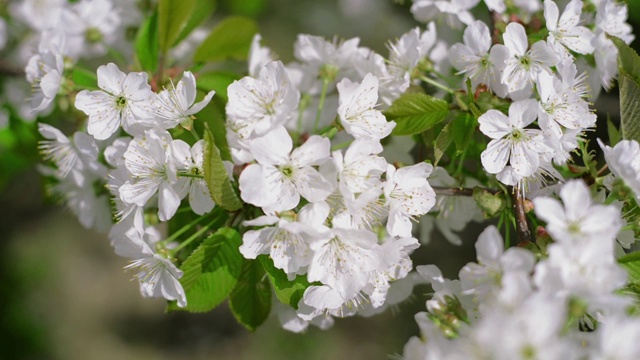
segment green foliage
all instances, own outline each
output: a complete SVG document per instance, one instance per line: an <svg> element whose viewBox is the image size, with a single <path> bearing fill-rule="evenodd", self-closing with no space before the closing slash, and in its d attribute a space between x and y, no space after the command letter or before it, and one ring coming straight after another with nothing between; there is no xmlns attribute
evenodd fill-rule
<svg viewBox="0 0 640 360"><path fill-rule="evenodd" d="M202 243L180 267L184 274L180 281L185 291L187 299L187 306L183 308L178 307L176 302L171 302L168 307L168 311L179 310L185 310L191 312L205 312L211 310L227 298L235 287L241 274L243 258L238 249L242 242L241 238L236 230L229 228L222 228L207 238Z"/></svg>
<svg viewBox="0 0 640 360"><path fill-rule="evenodd" d="M224 0L220 2L227 10L233 14L254 17L258 15L265 9L266 5L266 0Z"/></svg>
<svg viewBox="0 0 640 360"><path fill-rule="evenodd" d="M196 7L196 0L158 0L158 33L159 47L164 54L174 45L186 26Z"/></svg>
<svg viewBox="0 0 640 360"><path fill-rule="evenodd" d="M298 308L298 304L306 289L311 285L304 275L299 275L293 280L288 280L286 273L282 270L275 267L272 260L266 255L260 255L258 258L267 274L279 301L296 309Z"/></svg>
<svg viewBox="0 0 640 360"><path fill-rule="evenodd" d="M505 208L507 202L503 193L498 193L494 194L486 189L479 187L474 187L472 196L474 200L478 205L483 212L486 218L490 218L494 217L498 214Z"/></svg>
<svg viewBox="0 0 640 360"><path fill-rule="evenodd" d="M451 124L451 130L452 136L458 152L461 152L467 148L471 144L471 140L476 128L477 122L471 114L467 113L464 113L454 119Z"/></svg>
<svg viewBox="0 0 640 360"><path fill-rule="evenodd" d="M237 80L241 77L238 74L230 72L220 71L215 71L211 72L200 74L197 80L197 87L202 90L207 92L212 90L216 91L215 98L221 99L225 102L229 101L228 100L227 91L227 87L236 80Z"/></svg>
<svg viewBox="0 0 640 360"><path fill-rule="evenodd" d="M231 294L229 304L232 311L238 322L245 326L248 330L253 331L266 320L270 312L271 306L271 290L269 282L259 261L255 260L245 260L242 269L241 275L236 287Z"/></svg>
<svg viewBox="0 0 640 360"><path fill-rule="evenodd" d="M634 252L618 258L618 263L628 272L629 276L629 282L633 282L636 283L640 282L640 251Z"/></svg>
<svg viewBox="0 0 640 360"><path fill-rule="evenodd" d="M620 92L621 120L621 134L624 139L640 141L640 103L636 100L640 98L640 58L636 52L620 39L615 37L609 36L618 49L619 82Z"/></svg>
<svg viewBox="0 0 640 360"><path fill-rule="evenodd" d="M449 106L447 102L441 99L438 99L422 93L407 93L396 99L390 107L385 111L385 115L389 121L393 120L397 123L392 133L393 135L411 135L418 134L432 128L445 119L449 111Z"/></svg>
<svg viewBox="0 0 640 360"><path fill-rule="evenodd" d="M194 62L220 61L228 59L241 60L246 60L253 36L259 31L256 22L248 18L237 16L232 16L223 20L214 28L206 39L201 44L196 51L194 58Z"/></svg>
<svg viewBox="0 0 640 360"><path fill-rule="evenodd" d="M71 79L75 85L80 87L83 89L98 89L97 81L97 77L95 72L91 71L75 66L72 71L71 75Z"/></svg>
<svg viewBox="0 0 640 360"><path fill-rule="evenodd" d="M215 143L220 153L221 160L231 161L231 153L227 142L226 135L224 104L221 104L219 100L214 95L213 101L198 113L198 118L204 120L204 123L198 121L193 124L200 134L205 132L205 126L211 131Z"/></svg>
<svg viewBox="0 0 640 360"><path fill-rule="evenodd" d="M448 123L442 130L437 137L434 145L434 149L435 157L434 166L437 166L439 162L449 146L454 142L452 127L452 123Z"/></svg>
<svg viewBox="0 0 640 360"><path fill-rule="evenodd" d="M173 46L177 45L183 40L197 27L209 18L215 12L217 5L216 0L196 0L194 9L189 19L177 38L173 44Z"/></svg>
<svg viewBox="0 0 640 360"><path fill-rule="evenodd" d="M229 211L235 211L241 208L242 204L228 176L220 155L220 152L216 146L214 136L207 127L204 134L205 143L204 176L212 198L217 205Z"/></svg>
<svg viewBox="0 0 640 360"><path fill-rule="evenodd" d="M609 141L609 145L613 147L614 146L621 140L621 135L619 131L615 125L611 120L609 117L607 120L607 129Z"/></svg>
<svg viewBox="0 0 640 360"><path fill-rule="evenodd" d="M159 42L158 33L158 15L156 11L154 14L148 18L146 20L139 29L135 41L135 55L143 70L150 72L155 72L158 65Z"/></svg>

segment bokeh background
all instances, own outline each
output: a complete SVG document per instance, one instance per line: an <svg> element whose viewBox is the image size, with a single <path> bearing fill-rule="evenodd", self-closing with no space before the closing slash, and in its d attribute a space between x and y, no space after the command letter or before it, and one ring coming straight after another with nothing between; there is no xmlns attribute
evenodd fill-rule
<svg viewBox="0 0 640 360"><path fill-rule="evenodd" d="M39 161L36 146L37 138L33 124L11 123L10 128L0 131L0 359L350 359L386 359L402 353L404 343L419 331L412 315L423 310L430 288L426 286L417 287L407 302L372 318L357 317L337 320L335 326L327 332L312 328L304 334L293 334L281 329L274 316L253 334L238 325L225 303L208 314L165 313L165 302L157 299L145 299L140 296L137 283L122 269L128 262L114 254L105 236L82 228L70 213L45 196L44 183L34 166ZM265 45L273 49L285 61L292 60L292 47L297 33L346 38L360 36L361 44L386 55L385 43L418 25L408 11L410 4L381 0L219 0L217 16L240 14L257 18ZM447 276L453 277L464 264L475 259L473 243L481 229L479 225L470 227L465 234L466 242L460 247L451 245L435 233L429 234L431 242L416 251L414 258L417 264L434 263L441 267ZM600 115L618 120L618 96L614 90L599 99L596 105ZM640 1L630 1L630 21L638 28L640 13Z"/></svg>

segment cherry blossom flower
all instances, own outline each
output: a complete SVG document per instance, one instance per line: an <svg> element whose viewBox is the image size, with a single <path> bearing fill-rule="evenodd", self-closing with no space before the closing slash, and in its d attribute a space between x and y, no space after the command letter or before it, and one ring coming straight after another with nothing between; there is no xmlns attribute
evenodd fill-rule
<svg viewBox="0 0 640 360"><path fill-rule="evenodd" d="M251 151L258 163L246 167L240 175L239 182L241 197L245 202L274 211L290 210L297 206L301 196L311 202L323 201L334 191L330 182L313 167L321 164L329 159L329 153L330 143L328 139L316 135L311 137L302 145L292 151L293 146L291 138L284 127L279 127L265 136L253 140L250 145Z"/></svg>
<svg viewBox="0 0 640 360"><path fill-rule="evenodd" d="M263 66L257 79L246 77L231 84L228 88L228 96L229 100L226 106L227 120L227 128L241 139L249 139L262 136L279 126L284 124L289 118L295 114L300 96L299 92L293 85L286 69L280 61L276 61Z"/></svg>
<svg viewBox="0 0 640 360"><path fill-rule="evenodd" d="M538 41L529 49L527 36L524 28L521 24L515 23L509 23L503 36L505 46L508 48L510 55L506 61L506 65L502 75L502 83L507 85L510 96L516 100L527 98L531 92L532 86L536 76L540 72L545 71L551 73L550 67L556 65L559 59L553 50L543 41Z"/></svg>
<svg viewBox="0 0 640 360"><path fill-rule="evenodd" d="M120 71L114 63L98 67L97 72L99 91L91 91L83 90L76 97L75 107L89 115L87 131L97 139L102 141L117 132L121 124L129 134L136 135L142 133L144 122L150 118L151 99L155 96L147 82L147 73L132 73L126 74Z"/></svg>
<svg viewBox="0 0 640 360"><path fill-rule="evenodd" d="M559 10L557 4L551 0L545 0L544 5L544 14L547 28L549 31L548 43L556 52L561 59L572 58L572 55L567 51L570 50L580 54L593 54L594 48L591 43L594 35L589 29L583 26L579 26L583 3L581 0L573 0L568 3L562 15L559 15Z"/></svg>
<svg viewBox="0 0 640 360"><path fill-rule="evenodd" d="M215 91L208 92L204 99L194 105L196 97L196 82L195 78L191 72L186 71L176 86L171 83L171 88L165 89L157 95L155 114L162 121L158 124L160 128L167 129L173 128L181 123L185 128L190 128L193 120L193 115L202 110L211 100L215 93Z"/></svg>
<svg viewBox="0 0 640 360"><path fill-rule="evenodd" d="M425 214L435 205L435 193L429 184L427 180L433 169L431 165L423 162L411 166L403 167L397 170L391 165L388 166L384 188L385 197L390 208L389 213L389 218L387 224L387 230L391 235L405 237L411 237L412 224L410 220Z"/></svg>
<svg viewBox="0 0 640 360"><path fill-rule="evenodd" d="M485 84L500 97L505 97L507 94L507 88L502 82L502 71L506 65L506 61L509 56L509 51L505 46L499 45L491 47L492 42L489 30L486 24L480 21L475 21L466 28L464 32L464 44L454 44L450 50L449 54L449 58L453 66L470 79L474 88L480 84Z"/></svg>
<svg viewBox="0 0 640 360"><path fill-rule="evenodd" d="M540 163L539 159L540 153L548 152L549 148L545 145L542 131L533 129L524 129L536 119L537 109L537 102L531 99L512 103L509 109L509 117L496 110L489 110L479 118L480 130L492 139L489 143L486 150L481 153L481 162L486 171L493 174L500 173L509 162L517 175L524 177L531 175L536 171Z"/></svg>
<svg viewBox="0 0 640 360"><path fill-rule="evenodd" d="M360 84L353 82L346 78L336 85L339 93L339 101L338 114L342 124L346 132L358 139L362 138L374 140L379 140L389 135L395 126L395 122L388 122L379 110L374 109L378 98L378 79L371 74L367 74Z"/></svg>

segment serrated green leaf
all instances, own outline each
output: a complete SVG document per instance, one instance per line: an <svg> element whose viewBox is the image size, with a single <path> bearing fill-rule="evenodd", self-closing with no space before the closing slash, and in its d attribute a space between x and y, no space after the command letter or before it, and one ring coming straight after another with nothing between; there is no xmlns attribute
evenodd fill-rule
<svg viewBox="0 0 640 360"><path fill-rule="evenodd" d="M248 18L237 16L231 16L221 21L211 32L208 36L197 49L194 58L194 62L219 61L228 59L245 60L247 56L253 37L258 31L258 27L255 21Z"/></svg>
<svg viewBox="0 0 640 360"><path fill-rule="evenodd" d="M94 89L98 89L97 81L97 77L95 72L84 69L74 65L72 72L71 78L74 84L82 87L82 88L91 90Z"/></svg>
<svg viewBox="0 0 640 360"><path fill-rule="evenodd" d="M436 139L434 146L434 152L435 156L434 167L437 166L442 157L447 149L452 143L454 141L451 128L453 127L449 122L442 130Z"/></svg>
<svg viewBox="0 0 640 360"><path fill-rule="evenodd" d="M640 56L622 40L613 36L609 36L618 50L619 83L620 91L621 122L620 129L621 134L623 139L640 141L640 105L637 100L640 95Z"/></svg>
<svg viewBox="0 0 640 360"><path fill-rule="evenodd" d="M205 21L215 12L217 5L216 0L196 0L194 9L189 19L177 38L172 45L175 46L183 40L197 27Z"/></svg>
<svg viewBox="0 0 640 360"><path fill-rule="evenodd" d="M212 90L216 91L216 97L223 99L225 103L228 101L227 90L228 86L236 80L240 78L236 73L220 71L214 71L212 72L204 73L199 75L197 79L197 87L202 90L207 92Z"/></svg>
<svg viewBox="0 0 640 360"><path fill-rule="evenodd" d="M275 267L272 260L266 255L260 255L258 258L269 278L277 298L284 304L286 304L296 309L298 308L298 303L303 296L306 289L311 285L305 275L299 275L293 280L288 280L286 273L282 270Z"/></svg>
<svg viewBox="0 0 640 360"><path fill-rule="evenodd" d="M411 135L420 133L431 128L445 119L449 111L448 103L442 99L438 99L422 93L408 93L395 100L389 108L385 111L385 115L389 121L394 120L397 124L392 133L395 135Z"/></svg>
<svg viewBox="0 0 640 360"><path fill-rule="evenodd" d="M629 282L640 282L640 250L623 256L617 260L620 265L628 272L629 276Z"/></svg>
<svg viewBox="0 0 640 360"><path fill-rule="evenodd" d="M231 294L229 304L232 311L238 322L245 326L248 330L253 331L266 320L270 312L271 306L271 287L263 269L259 261L255 260L245 260L242 269L241 275L236 287Z"/></svg>
<svg viewBox="0 0 640 360"><path fill-rule="evenodd" d="M145 20L145 21L139 29L135 41L135 45L136 57L142 68L144 70L148 72L155 72L158 65L159 50L158 27L158 16L156 11L154 14Z"/></svg>
<svg viewBox="0 0 640 360"><path fill-rule="evenodd" d="M216 146L214 137L210 130L206 127L204 135L205 145L204 172L204 176L212 198L217 205L229 211L235 211L241 208L242 204L228 176L220 155L220 152Z"/></svg>
<svg viewBox="0 0 640 360"><path fill-rule="evenodd" d="M456 146L456 150L459 152L463 151L465 148L471 144L471 137L475 131L477 122L476 122L471 114L465 113L460 116L456 117L451 123L451 130L453 139Z"/></svg>
<svg viewBox="0 0 640 360"><path fill-rule="evenodd" d="M204 312L212 310L229 296L235 287L240 277L244 259L238 249L242 242L241 238L236 230L229 228L222 228L203 241L201 245L184 261L180 268L184 273L180 281L185 291L187 299L187 307L179 308L175 302L171 302L168 306L168 311L181 310L192 312Z"/></svg>
<svg viewBox="0 0 640 360"><path fill-rule="evenodd" d="M196 0L159 0L158 5L158 37L160 49L164 52L168 51L176 41L187 24L196 6Z"/></svg>
<svg viewBox="0 0 640 360"><path fill-rule="evenodd" d="M621 119L621 131L622 137L626 140L635 140L640 142L640 102L637 100L640 99L640 84L630 76L625 73L620 73L619 77L620 95Z"/></svg>
<svg viewBox="0 0 640 360"><path fill-rule="evenodd" d="M478 205L483 212L486 218L491 218L497 215L501 211L503 210L506 205L506 200L503 194L499 193L498 194L494 194L481 187L474 187L472 196L474 200Z"/></svg>

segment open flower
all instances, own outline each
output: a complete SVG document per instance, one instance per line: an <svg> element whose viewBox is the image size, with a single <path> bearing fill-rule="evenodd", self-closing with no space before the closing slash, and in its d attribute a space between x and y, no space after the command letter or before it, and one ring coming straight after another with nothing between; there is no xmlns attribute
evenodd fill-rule
<svg viewBox="0 0 640 360"><path fill-rule="evenodd" d="M117 131L121 125L129 134L136 135L142 133L141 125L150 118L151 99L155 96L147 82L148 77L147 73L132 73L126 74L120 71L114 63L109 64L98 67L97 74L99 91L91 91L83 90L76 97L75 107L89 115L87 131L97 139L102 140L107 139Z"/></svg>

